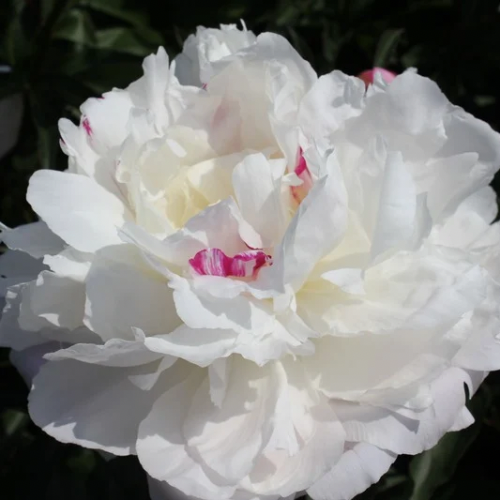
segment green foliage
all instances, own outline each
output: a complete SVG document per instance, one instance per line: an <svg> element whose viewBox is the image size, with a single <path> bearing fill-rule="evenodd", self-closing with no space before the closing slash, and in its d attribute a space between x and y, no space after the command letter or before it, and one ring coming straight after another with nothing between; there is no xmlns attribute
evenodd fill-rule
<svg viewBox="0 0 500 500"><path fill-rule="evenodd" d="M415 66L421 74L434 78L452 101L499 129L500 123L500 40L498 0L214 0L207 2L192 0L4 0L0 1L0 64L12 66L11 73L0 73L0 99L20 92L25 99L20 139L14 149L0 161L0 221L12 226L30 221L35 218L24 198L29 175L38 168L65 169L66 160L58 145L57 120L62 117L78 120L80 104L89 97L99 95L114 87L123 87L140 76L142 59L163 44L172 57L180 50L183 39L199 25L214 26L220 23L238 23L241 18L254 32L275 31L287 37L321 74L337 68L353 75L376 65L398 72ZM26 408L27 388L8 361L6 350L0 351L0 497L9 500L38 499L105 500L147 500L146 479L135 458L120 458L107 462L95 452L55 442L30 423ZM493 374L469 404L477 422L465 431L446 435L435 448L415 458L401 457L381 481L360 496L359 500L467 500L473 496L479 500L500 499L500 478L495 457L500 449L500 378Z"/></svg>

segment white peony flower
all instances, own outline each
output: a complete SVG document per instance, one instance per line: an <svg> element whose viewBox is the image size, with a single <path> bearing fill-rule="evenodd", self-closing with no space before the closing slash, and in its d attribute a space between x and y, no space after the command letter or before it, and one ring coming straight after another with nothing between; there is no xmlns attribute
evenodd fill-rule
<svg viewBox="0 0 500 500"><path fill-rule="evenodd" d="M416 454L435 445L443 433L470 425L464 386L473 393L489 371L500 368L499 254L500 238L495 194L488 185L500 164L500 137L489 126L450 104L435 83L410 71L387 83L379 79L366 90L363 81L337 71L319 78L283 37L268 33L257 36L225 27L201 32L189 39L181 57L171 67L163 50L145 60L143 77L128 87L85 102L79 127L61 120L62 147L70 159L67 172L39 171L32 176L27 197L42 222L3 231L2 238L12 250L3 257L5 306L0 326L1 344L25 353L46 349L45 363L34 378L28 406L33 420L54 438L119 455L136 454L150 477L155 499L171 487L203 500L279 498L305 491L315 500L348 500L380 478L399 454ZM184 64L192 72L182 85L175 75Z"/></svg>

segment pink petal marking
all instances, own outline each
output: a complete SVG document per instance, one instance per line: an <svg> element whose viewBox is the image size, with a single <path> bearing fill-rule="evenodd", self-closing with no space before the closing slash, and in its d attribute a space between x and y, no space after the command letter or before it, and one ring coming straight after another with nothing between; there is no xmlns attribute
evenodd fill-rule
<svg viewBox="0 0 500 500"><path fill-rule="evenodd" d="M255 277L259 269L266 265L272 265L272 257L259 250L253 250L237 254L233 257L226 256L223 251L217 248L210 248L199 251L189 262L193 270L199 275L221 276L226 277L232 276L235 277Z"/></svg>
<svg viewBox="0 0 500 500"><path fill-rule="evenodd" d="M368 85L373 83L376 74L380 74L383 80L387 83L391 83L397 75L390 71L379 67L375 67L372 69L364 71L357 76L363 81L368 88Z"/></svg>
<svg viewBox="0 0 500 500"><path fill-rule="evenodd" d="M91 137L93 133L90 123L87 117L84 117L82 121L82 125L86 132L89 137Z"/></svg>
<svg viewBox="0 0 500 500"><path fill-rule="evenodd" d="M303 154L302 147L299 150L299 157L297 165L294 170L294 173L302 180L302 184L298 186L291 186L291 192L294 199L298 205L305 198L312 187L313 181L311 174L308 168L306 160Z"/></svg>

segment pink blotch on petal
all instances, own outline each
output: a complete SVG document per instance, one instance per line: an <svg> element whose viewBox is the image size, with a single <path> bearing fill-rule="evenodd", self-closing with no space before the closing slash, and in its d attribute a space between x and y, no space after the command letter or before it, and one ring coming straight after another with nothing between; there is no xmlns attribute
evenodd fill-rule
<svg viewBox="0 0 500 500"><path fill-rule="evenodd" d="M397 75L397 74L383 68L377 67L369 70L364 71L357 76L364 81L365 85L367 86L373 83L376 74L380 74L383 80L387 83L391 83Z"/></svg>
<svg viewBox="0 0 500 500"><path fill-rule="evenodd" d="M294 199L298 204L305 198L312 187L313 181L310 171L309 171L305 157L301 148L299 150L299 157L297 165L294 170L294 173L302 180L302 184L298 186L291 186L291 192Z"/></svg>
<svg viewBox="0 0 500 500"><path fill-rule="evenodd" d="M82 125L86 132L89 137L91 137L93 133L90 123L87 117L84 117L82 121Z"/></svg>
<svg viewBox="0 0 500 500"><path fill-rule="evenodd" d="M226 256L223 251L217 248L200 250L189 262L193 270L199 275L203 275L229 277L255 277L259 269L264 266L272 264L272 257L260 250L252 250L237 254L233 257Z"/></svg>

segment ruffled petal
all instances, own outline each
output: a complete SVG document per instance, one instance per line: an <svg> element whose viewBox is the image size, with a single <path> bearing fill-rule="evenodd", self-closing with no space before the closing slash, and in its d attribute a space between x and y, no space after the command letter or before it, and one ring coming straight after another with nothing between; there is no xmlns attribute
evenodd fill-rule
<svg viewBox="0 0 500 500"><path fill-rule="evenodd" d="M37 171L31 178L27 195L28 200L32 207L54 233L76 249L85 252L93 252L105 246L120 243L117 231L130 216L126 207L114 196L99 185L85 176L48 170Z"/></svg>

